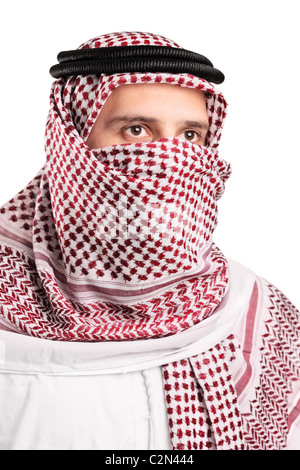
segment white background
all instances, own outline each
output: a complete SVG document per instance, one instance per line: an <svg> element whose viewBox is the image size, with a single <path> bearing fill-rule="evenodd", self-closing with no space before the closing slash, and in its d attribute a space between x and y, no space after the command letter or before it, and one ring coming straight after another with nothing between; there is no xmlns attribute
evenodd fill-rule
<svg viewBox="0 0 300 470"><path fill-rule="evenodd" d="M220 204L219 224L215 236L215 241L226 255L244 264L279 287L296 305L300 307L299 185L300 163L299 139L300 113L299 83L300 77L300 65L299 0L204 0L177 1L163 0L59 0L12 0L1 3L0 12L1 69L0 80L1 99L0 128L1 147L0 168L0 205L4 204L32 179L44 163L44 130L48 109L48 97L52 79L47 70L56 62L57 53L62 50L75 49L83 42L95 36L116 31L147 31L167 36L186 48L207 56L226 76L225 84L219 85L230 105L220 149L221 156L232 163L233 173Z"/></svg>

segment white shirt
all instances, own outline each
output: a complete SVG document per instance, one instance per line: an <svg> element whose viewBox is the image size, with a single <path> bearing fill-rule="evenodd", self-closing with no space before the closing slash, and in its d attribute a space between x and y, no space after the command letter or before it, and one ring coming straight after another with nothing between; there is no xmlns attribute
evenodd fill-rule
<svg viewBox="0 0 300 470"><path fill-rule="evenodd" d="M170 440L161 365L194 355L210 348L232 333L238 335L248 309L249 298L256 276L238 264L230 262L231 283L230 296L234 299L221 306L215 314L185 332L164 338L145 340L95 343L77 343L44 340L8 331L0 331L0 450L6 450L164 450L172 449ZM232 371L236 384L244 373L245 367L244 357L241 351ZM289 448L300 448L299 424L289 439ZM243 413L248 411L249 399L246 393L241 394L239 405ZM292 400L300 399L295 393ZM256 386L254 375L252 390Z"/></svg>

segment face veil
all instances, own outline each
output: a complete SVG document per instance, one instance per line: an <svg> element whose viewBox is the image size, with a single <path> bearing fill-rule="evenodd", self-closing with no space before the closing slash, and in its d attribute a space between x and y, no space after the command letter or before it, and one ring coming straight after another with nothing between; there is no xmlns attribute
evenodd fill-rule
<svg viewBox="0 0 300 470"><path fill-rule="evenodd" d="M15 275L16 284L29 283L28 289L13 288L16 296L14 309L4 308L2 314L9 323L28 334L53 340L98 341L109 339L133 339L163 336L181 331L213 313L227 291L228 281L226 259L211 240L217 220L217 201L224 191L224 184L230 173L230 165L219 158L217 151L223 122L226 112L226 103L221 93L212 84L201 78L186 74L154 73L133 73L73 76L56 80L52 86L45 138L46 163L35 178L14 198L1 208L2 232L8 236L3 247L3 255L8 263L13 259L12 272L22 271L24 278ZM118 145L96 150L89 149L85 142L103 106L115 88L132 83L166 83L203 90L207 98L207 109L210 125L206 148L176 139L165 139L149 144ZM125 45L161 45L178 48L177 44L164 38L144 33L120 33L96 38L80 46L79 50ZM11 287L1 295L9 297ZM22 308L25 298L30 308Z"/></svg>
<svg viewBox="0 0 300 470"><path fill-rule="evenodd" d="M50 443L69 446L78 443L102 448L119 434L118 449L131 443L137 448L137 434L143 438L143 446L151 449L200 450L289 450L299 439L299 312L277 288L242 265L226 257L213 242L218 213L218 203L230 174L230 165L219 157L219 144L227 106L223 95L214 85L222 82L222 76L205 57L196 54L161 36L139 32L122 32L100 36L84 43L75 51L65 51L58 55L59 64L51 69L56 79L51 88L50 106L45 135L45 163L36 176L0 209L0 315L1 443L16 448L19 442L24 448L24 435L31 449ZM205 96L209 128L205 147L177 138L166 138L146 143L114 145L90 149L87 140L110 95L119 87L148 83L178 86L201 90ZM133 411L145 425L128 440ZM46 406L35 421L36 411L48 393L53 406ZM128 385L126 402L123 385L125 376ZM139 409L137 397L144 401L145 408ZM43 432L46 417L49 441ZM24 395L27 420L19 419L24 413Z"/></svg>
<svg viewBox="0 0 300 470"><path fill-rule="evenodd" d="M53 83L45 136L46 163L36 177L21 191L0 209L0 252L2 265L1 320L10 330L52 341L83 342L155 340L184 332L212 316L228 294L229 287L227 259L213 242L213 234L217 221L217 202L223 193L226 181L230 174L230 165L218 157L218 147L226 111L226 100L214 85L203 78L187 73L153 72L131 72L61 77ZM164 83L205 91L209 124L207 145L203 147L175 138L144 144L118 145L92 150L86 144L86 140L107 99L117 87L141 83ZM228 378L220 376L220 387L224 387L230 404L227 411L230 429L212 430L208 407L217 403L204 395L197 398L197 422L195 428L193 406L189 410L184 424L180 424L175 405L178 397L172 394L183 378L183 391L186 386L207 387L201 380L206 375L198 364L209 364L218 353L218 365L234 358L234 339L230 337L208 352L193 358L164 365L163 370L171 438L174 449L191 448L227 448L230 442L236 448L243 448L243 442L235 393ZM124 46L161 46L181 49L174 41L147 33L116 33L96 38L81 45L79 50ZM187 376L194 382L189 385Z"/></svg>

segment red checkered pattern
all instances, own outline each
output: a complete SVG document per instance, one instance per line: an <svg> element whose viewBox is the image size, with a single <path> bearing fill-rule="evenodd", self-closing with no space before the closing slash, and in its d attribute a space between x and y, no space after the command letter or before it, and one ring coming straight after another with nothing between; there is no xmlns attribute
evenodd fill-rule
<svg viewBox="0 0 300 470"><path fill-rule="evenodd" d="M38 202L43 200L49 184L53 202L51 208L42 213L42 218L35 217L33 237L35 243L45 242L41 234L46 224L49 228L46 250L53 252L57 244L57 234L64 263L68 274L78 276L82 275L125 282L153 281L182 271L186 272L197 265L201 251L209 242L217 221L217 210L216 201L224 190L224 180L228 175L228 165L219 160L208 150L177 139L145 144L135 144L127 146L117 146L101 151L97 157L89 151L81 155L77 153L64 158L59 150L61 146L59 137L49 152L48 178L42 186ZM54 139L49 137L49 146Z"/></svg>
<svg viewBox="0 0 300 470"><path fill-rule="evenodd" d="M210 83L188 74L129 73L111 75L70 77L58 80L52 86L45 141L46 163L37 176L11 200L0 209L0 315L24 333L51 340L80 341L128 340L159 337L183 331L211 315L222 300L228 288L228 267L226 259L212 242L212 236L217 220L217 202L224 190L224 184L230 173L230 166L218 157L217 151L227 105L221 93ZM109 95L119 86L139 83L166 83L202 90L206 94L209 128L206 148L177 139L165 139L149 144L118 145L96 150L89 149L85 142ZM164 367L170 418L174 420L171 429L174 448L223 448L240 445L238 413L225 359L230 361L223 345L189 360ZM146 33L117 33L102 36L82 44L81 48L106 47L122 45L152 45L179 46L166 38ZM183 421L175 417L175 403L185 407Z"/></svg>
<svg viewBox="0 0 300 470"><path fill-rule="evenodd" d="M211 240L217 220L217 202L224 190L224 185L230 173L230 166L218 157L217 152L226 110L226 103L221 93L210 83L188 74L130 74L70 77L58 80L53 84L50 97L51 107L46 128L46 163L27 186L0 208L0 319L6 328L49 340L70 341L118 341L152 338L175 334L191 327L213 315L228 290L228 262ZM163 366L163 373L171 440L174 449L264 450L283 449L287 442L287 434L298 414L297 403L289 412L288 399L299 376L299 313L276 288L268 285L266 294L269 304L263 308L257 300L257 287L253 291L245 324L245 344L241 344L246 365L235 388L231 371L239 345L234 337L230 337L214 347L195 356ZM166 83L202 90L206 94L209 129L206 148L176 139L164 139L150 144L118 145L96 150L89 149L85 142L109 95L119 86L138 83ZM81 48L140 45L180 46L163 37L147 33L125 33L106 34L81 44ZM237 405L237 393L242 396L246 388L250 397L241 414ZM264 308L263 333L252 338L252 330L258 331Z"/></svg>
<svg viewBox="0 0 300 470"><path fill-rule="evenodd" d="M170 435L174 450L244 450L245 447L243 437L241 417L237 404L237 397L229 367L230 363L235 359L235 351L238 346L234 337L230 336L212 349L193 357L163 366L164 385L167 404L167 411L169 418Z"/></svg>
<svg viewBox="0 0 300 470"><path fill-rule="evenodd" d="M50 99L51 106L47 122L45 143L46 163L37 176L19 194L0 209L3 224L9 223L14 243L10 246L1 245L2 274L5 280L0 294L3 316L24 332L48 339L97 341L111 339L130 339L161 336L184 330L210 315L219 304L227 288L228 278L227 260L212 243L212 236L217 220L217 201L224 191L224 184L230 173L230 166L218 157L217 149L227 105L222 95L212 84L188 74L130 74L80 76L57 80L52 87ZM207 98L207 107L210 126L207 148L177 139L165 139L149 144L119 145L92 151L85 141L109 95L119 86L138 83L166 83L203 90ZM180 47L166 38L145 33L120 33L105 35L82 44L81 48L144 44ZM22 248L14 241L20 238ZM11 292L13 288L14 294L13 309Z"/></svg>
<svg viewBox="0 0 300 470"><path fill-rule="evenodd" d="M167 83L202 90L206 93L207 101L207 108L210 126L207 138L208 147L217 149L220 138L223 122L226 115L227 104L221 92L212 84L202 79L189 74L147 73L119 73L121 74L107 75L103 74L99 76L94 75L74 77L58 80L53 84L53 94L51 100L64 121L68 124L69 131L74 133L74 127L81 137L86 140L104 104L109 96L116 87L126 84L151 83ZM88 41L81 45L79 49L106 47L146 45L168 46L180 48L179 45L164 37L147 33L132 32L106 34Z"/></svg>

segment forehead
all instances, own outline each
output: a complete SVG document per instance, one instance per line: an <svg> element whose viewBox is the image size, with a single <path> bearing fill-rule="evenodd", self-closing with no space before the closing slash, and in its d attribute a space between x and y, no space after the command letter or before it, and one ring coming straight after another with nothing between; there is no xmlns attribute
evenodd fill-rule
<svg viewBox="0 0 300 470"><path fill-rule="evenodd" d="M72 122L73 122L77 131L82 139L86 140L102 109L113 91L124 85L153 84L164 84L201 91L205 92L207 103L207 110L209 122L208 145L214 148L218 147L221 134L222 126L226 113L227 104L221 92L212 84L200 78L188 74L150 73L124 73L111 75L69 77L66 81L62 80L58 80L55 84L54 92L59 105L62 96L63 100L62 106L71 109Z"/></svg>
<svg viewBox="0 0 300 470"><path fill-rule="evenodd" d="M132 84L130 85L124 85L117 88L112 92L105 103L100 115L104 113L121 111L119 109L132 109L137 111L152 112L156 110L162 113L167 113L184 114L188 112L197 113L201 114L206 113L206 108L207 104L205 92L200 90L182 87L178 85L162 84Z"/></svg>

